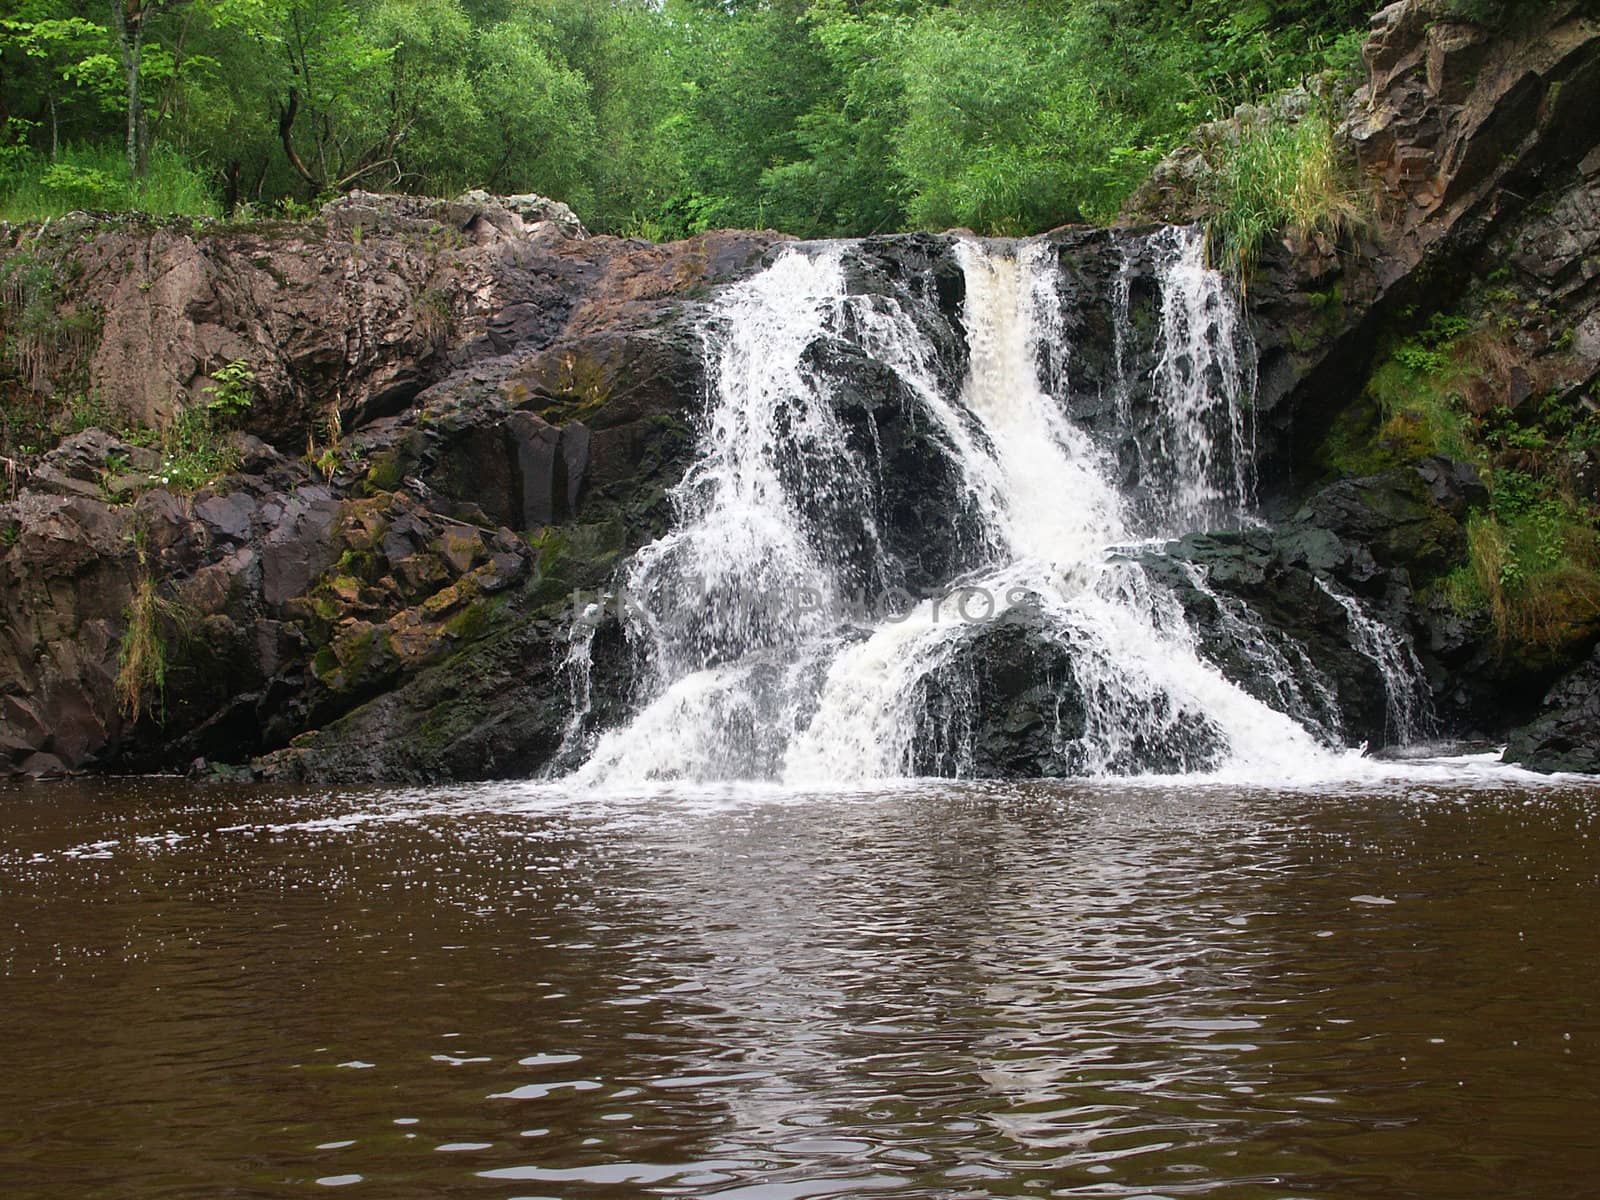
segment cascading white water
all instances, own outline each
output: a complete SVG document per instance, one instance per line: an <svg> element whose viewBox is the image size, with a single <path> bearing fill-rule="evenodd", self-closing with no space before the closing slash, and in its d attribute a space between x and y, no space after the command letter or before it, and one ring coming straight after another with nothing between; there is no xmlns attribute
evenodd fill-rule
<svg viewBox="0 0 1600 1200"><path fill-rule="evenodd" d="M1250 464L1253 458L1245 414L1247 390L1255 377L1239 359L1238 309L1224 276L1205 265L1204 238L1196 228L1170 227L1155 235L1162 279L1161 354L1155 370L1154 390L1170 418L1161 431L1159 454L1172 466L1175 486L1166 512L1169 520L1190 530L1236 519L1250 499Z"/></svg>
<svg viewBox="0 0 1600 1200"><path fill-rule="evenodd" d="M906 775L928 760L931 741L957 773L971 765L967 684L957 665L1004 617L1027 621L1029 637L1060 650L1082 710L1071 729L1058 717L1053 736L1065 768L1087 774L1148 769L1151 746L1175 747L1165 758L1179 769L1295 767L1323 751L1296 721L1248 695L1202 658L1177 600L1118 548L1242 518L1248 501L1247 380L1238 356L1237 310L1221 279L1205 268L1194 231L1172 231L1154 246L1161 322L1152 382L1170 487L1160 503L1135 515L1116 487L1107 453L1067 418L1057 394L1072 373L1051 244L962 241L957 251L967 286L961 321L969 355L964 383L956 390L939 385L936 350L914 316L927 297L851 294L839 247L791 247L765 272L730 290L706 338L711 394L698 460L677 490L678 527L637 554L622 579L624 629L640 653L640 708L631 723L602 735L579 773L586 782L775 778L802 784ZM818 350L844 340L890 371L915 423L932 430L958 494L926 500L972 516L968 545L944 595L918 599L899 591L903 573L874 520L878 465L851 442Z"/></svg>
<svg viewBox="0 0 1600 1200"><path fill-rule="evenodd" d="M1434 733L1432 701L1423 670L1412 647L1391 628L1373 618L1358 599L1319 578L1318 586L1345 610L1353 647L1375 666L1383 682L1385 694L1385 731L1390 744L1403 744Z"/></svg>
<svg viewBox="0 0 1600 1200"><path fill-rule="evenodd" d="M1342 741L1343 733L1337 697L1331 683L1302 647L1290 641L1283 645L1276 644L1256 616L1244 603L1213 590L1203 570L1194 564L1185 563L1183 569L1192 586L1215 604L1221 629L1253 669L1254 676L1272 696L1272 708L1295 714L1298 720L1332 745Z"/></svg>
<svg viewBox="0 0 1600 1200"><path fill-rule="evenodd" d="M847 292L838 246L810 254L791 250L763 273L730 291L705 339L712 396L698 460L675 492L679 528L638 552L622 580L622 613L630 640L643 650L641 690L651 698L631 724L602 736L582 769L585 778L768 778L779 771L789 742L810 718L823 669L855 632L863 611L900 592L900 575L863 503L873 466L849 447L826 376L808 357L815 345L846 335L873 360L889 367L956 455L974 460L973 430L936 383L932 349L904 307ZM982 519L995 512L1003 481L992 467L966 478L964 503Z"/></svg>

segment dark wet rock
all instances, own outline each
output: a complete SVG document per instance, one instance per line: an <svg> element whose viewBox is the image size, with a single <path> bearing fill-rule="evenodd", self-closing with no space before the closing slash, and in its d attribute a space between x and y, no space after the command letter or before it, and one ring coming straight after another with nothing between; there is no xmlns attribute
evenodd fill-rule
<svg viewBox="0 0 1600 1200"><path fill-rule="evenodd" d="M1541 712L1534 720L1512 733L1504 755L1505 760L1542 772L1570 771L1600 774L1600 647L1587 661L1563 677L1544 698Z"/></svg>
<svg viewBox="0 0 1600 1200"><path fill-rule="evenodd" d="M1083 649L1029 605L1021 605L992 620L972 624L954 655L918 687L913 769L920 773L988 778L1058 777L1089 772L1119 774L1178 773L1214 767L1222 751L1221 735L1203 712L1154 710L1143 715L1142 727L1128 730L1108 758L1082 741L1088 726L1088 706L1077 666Z"/></svg>
<svg viewBox="0 0 1600 1200"><path fill-rule="evenodd" d="M893 573L889 579L855 578L846 584L866 596L891 588L905 588L917 595L975 564L982 549L981 526L947 433L934 425L900 376L856 346L839 338L813 345L808 365L827 383L851 453L843 460L827 446L801 447L802 453L784 467L806 499L806 518L839 548L876 547L888 557ZM877 560L877 552L849 556L864 564ZM950 387L960 378L952 363Z"/></svg>
<svg viewBox="0 0 1600 1200"><path fill-rule="evenodd" d="M43 753L32 753L23 760L18 768L18 773L33 779L54 779L63 778L69 773L64 763L54 755Z"/></svg>
<svg viewBox="0 0 1600 1200"><path fill-rule="evenodd" d="M36 463L28 473L27 484L35 492L95 499L110 498L131 493L150 483L150 475L159 467L160 455L152 449L132 445L100 430L91 429L68 437Z"/></svg>
<svg viewBox="0 0 1600 1200"><path fill-rule="evenodd" d="M919 755L912 768L920 774L939 775L967 774L978 778L1052 777L1068 774L1067 742L1083 733L1084 716L1072 669L1072 650L1031 610L1017 609L970 631L963 646L944 667L920 685L918 700L920 719L915 739Z"/></svg>
<svg viewBox="0 0 1600 1200"><path fill-rule="evenodd" d="M1289 712L1333 745L1359 741L1381 746L1396 734L1389 726L1385 680L1377 665L1357 649L1349 612L1335 594L1353 598L1372 616L1404 628L1411 596L1402 581L1377 568L1366 550L1311 525L1190 536L1137 559L1150 575L1179 598L1202 656L1243 690L1277 710Z"/></svg>
<svg viewBox="0 0 1600 1200"><path fill-rule="evenodd" d="M1465 551L1464 519L1469 509L1487 502L1487 491L1470 465L1435 459L1415 467L1401 468L1378 476L1337 482L1316 493L1295 516L1295 521L1330 532L1347 542L1367 547L1380 566L1404 565L1419 577L1437 575L1463 559Z"/></svg>

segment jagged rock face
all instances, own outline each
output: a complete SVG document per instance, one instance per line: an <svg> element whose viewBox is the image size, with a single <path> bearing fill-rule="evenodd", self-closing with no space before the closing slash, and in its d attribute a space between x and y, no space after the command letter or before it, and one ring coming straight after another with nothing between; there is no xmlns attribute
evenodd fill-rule
<svg viewBox="0 0 1600 1200"><path fill-rule="evenodd" d="M1381 181L1388 201L1386 239L1392 252L1375 265L1386 286L1400 279L1434 247L1462 238L1476 239L1517 206L1531 183L1548 182L1584 159L1600 141L1592 115L1600 96L1600 64L1595 60L1600 31L1586 5L1570 0L1536 6L1537 27L1499 38L1483 27L1454 18L1448 5L1427 0L1400 0L1373 17L1373 33L1364 50L1370 81L1356 97L1357 110L1347 127L1363 170Z"/></svg>
<svg viewBox="0 0 1600 1200"><path fill-rule="evenodd" d="M1535 720L1513 733L1506 750L1505 759L1542 771L1564 771L1600 773L1600 739L1595 734L1600 728L1600 648L1588 660L1562 678L1545 697L1541 713Z"/></svg>
<svg viewBox="0 0 1600 1200"><path fill-rule="evenodd" d="M327 206L320 222L215 222L67 219L33 231L15 231L0 244L0 257L48 267L58 304L54 326L40 340L62 342L33 383L44 391L92 393L115 418L159 426L183 406L205 402L217 368L240 359L254 370L251 428L283 449L297 450L335 418L347 429L406 409L427 386L467 367L552 342L585 307L605 312L643 296L683 292L736 265L738 238L710 238L667 263L656 250L613 238L590 239L563 204L532 222L534 197L491 198L472 193L458 201L353 193Z"/></svg>
<svg viewBox="0 0 1600 1200"><path fill-rule="evenodd" d="M1294 495L1314 476L1313 458L1336 414L1350 402L1371 361L1380 334L1403 310L1449 309L1469 278L1510 268L1518 288L1576 332L1575 343L1533 350L1527 370L1546 389L1577 396L1600 376L1600 312L1596 286L1600 182L1600 27L1590 6L1574 0L1524 6L1514 31L1501 35L1460 19L1441 0L1401 0L1377 13L1366 48L1367 84L1355 95L1342 136L1378 193L1372 223L1347 247L1292 236L1266 246L1248 294L1259 355L1257 403L1261 482L1266 497ZM1195 184L1204 167L1202 151L1186 147L1163 164L1130 202L1126 219L1190 222L1207 216ZM1219 125L1205 133L1201 145L1227 143L1230 132Z"/></svg>

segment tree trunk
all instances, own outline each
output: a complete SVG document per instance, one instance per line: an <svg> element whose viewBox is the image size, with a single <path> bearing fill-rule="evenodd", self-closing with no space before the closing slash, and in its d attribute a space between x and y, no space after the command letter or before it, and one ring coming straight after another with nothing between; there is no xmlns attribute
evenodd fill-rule
<svg viewBox="0 0 1600 1200"><path fill-rule="evenodd" d="M138 0L111 0L112 17L125 78L127 103L126 152L132 179L137 180L144 176L146 165L145 119L140 88L140 72L145 8Z"/></svg>

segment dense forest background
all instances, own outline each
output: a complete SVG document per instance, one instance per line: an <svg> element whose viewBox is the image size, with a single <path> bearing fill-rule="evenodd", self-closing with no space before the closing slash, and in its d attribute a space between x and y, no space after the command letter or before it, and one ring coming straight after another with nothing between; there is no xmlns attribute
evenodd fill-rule
<svg viewBox="0 0 1600 1200"><path fill-rule="evenodd" d="M1326 73L1353 74L1373 0L686 0L13 0L0 24L0 217L27 221L76 207L219 214L289 212L351 187L450 194L472 187L541 193L568 201L593 229L664 239L718 226L769 227L812 236L965 225L981 232L1015 233L1112 216L1149 167L1196 125L1243 102Z"/></svg>

